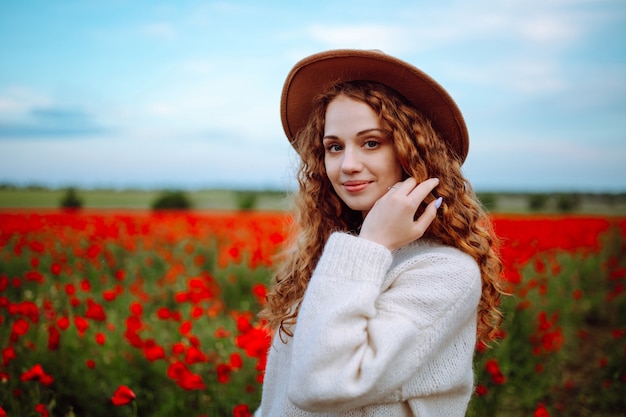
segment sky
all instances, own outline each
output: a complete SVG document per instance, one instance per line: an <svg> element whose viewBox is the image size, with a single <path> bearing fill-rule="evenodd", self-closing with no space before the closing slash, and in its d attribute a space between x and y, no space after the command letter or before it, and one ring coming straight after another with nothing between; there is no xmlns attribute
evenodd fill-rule
<svg viewBox="0 0 626 417"><path fill-rule="evenodd" d="M413 64L435 78L451 94L463 112L470 134L470 151L462 171L477 191L549 191L626 192L626 0L544 0L332 1L68 0L1 0L0 5L0 184L116 188L207 188L286 189L293 188L297 158L283 132L279 112L280 95L285 76L297 61L312 53L335 48L379 49Z"/></svg>

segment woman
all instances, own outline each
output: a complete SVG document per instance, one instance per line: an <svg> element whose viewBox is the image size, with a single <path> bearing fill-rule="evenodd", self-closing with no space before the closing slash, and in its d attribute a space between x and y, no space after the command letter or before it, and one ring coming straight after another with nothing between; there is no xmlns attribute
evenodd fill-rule
<svg viewBox="0 0 626 417"><path fill-rule="evenodd" d="M501 264L495 252L490 223L460 169L468 151L468 136L463 117L452 99L439 84L410 64L376 51L334 50L309 56L294 66L285 83L281 105L282 121L286 133L301 158L297 199L297 239L285 254L262 315L275 332L267 363L262 402L256 416L464 416L473 388L472 360L477 338L482 344L491 341L501 321L498 305Z"/></svg>

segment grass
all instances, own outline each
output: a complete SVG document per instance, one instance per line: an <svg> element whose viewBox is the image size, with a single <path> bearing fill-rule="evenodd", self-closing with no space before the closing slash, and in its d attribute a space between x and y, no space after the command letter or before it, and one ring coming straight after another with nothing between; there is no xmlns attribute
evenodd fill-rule
<svg viewBox="0 0 626 417"><path fill-rule="evenodd" d="M229 210L237 208L240 199L248 193L252 193L255 197L255 208L261 210L284 210L289 207L289 200L286 193L275 191L243 191L224 189L214 189L210 190L196 190L186 192L192 203L194 209L204 210L213 209L218 210L222 209ZM119 190L97 189L79 189L76 194L83 202L83 208L128 209L149 209L152 203L160 194L161 190ZM0 189L0 208L57 208L66 192L64 189L14 188Z"/></svg>
<svg viewBox="0 0 626 417"><path fill-rule="evenodd" d="M561 213L611 215L626 215L626 193L615 194L605 193L535 193L479 192L479 196L491 212L519 214L528 213ZM231 210L247 206L257 210L280 211L288 209L291 204L291 195L286 190L244 190L222 189L185 190L195 210ZM82 200L84 208L101 209L149 209L152 203L160 194L162 190L146 190L132 189L126 190L104 189L77 189L77 195ZM66 189L51 189L35 187L18 188L10 186L0 186L0 209L17 208L57 208L66 192ZM573 206L565 209L559 207L559 202L565 198L569 201L574 201ZM542 206L534 209L530 208L530 201L542 201Z"/></svg>

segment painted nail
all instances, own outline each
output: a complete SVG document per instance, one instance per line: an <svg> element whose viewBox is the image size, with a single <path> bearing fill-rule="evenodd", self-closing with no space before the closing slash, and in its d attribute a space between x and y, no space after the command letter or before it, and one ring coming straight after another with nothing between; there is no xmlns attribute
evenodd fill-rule
<svg viewBox="0 0 626 417"><path fill-rule="evenodd" d="M438 210L439 209L442 203L443 199L444 198L440 197L436 199L435 206Z"/></svg>

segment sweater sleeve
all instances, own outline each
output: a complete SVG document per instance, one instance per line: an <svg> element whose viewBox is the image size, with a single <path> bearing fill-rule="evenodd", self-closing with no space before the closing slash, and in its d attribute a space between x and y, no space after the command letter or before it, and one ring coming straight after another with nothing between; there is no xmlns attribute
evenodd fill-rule
<svg viewBox="0 0 626 417"><path fill-rule="evenodd" d="M390 287L383 291L382 286L393 259L391 252L381 245L348 234L334 233L329 239L312 277L301 305L293 340L293 360L289 383L289 400L298 407L308 411L340 411L377 403L401 400L401 386L417 374L429 359L458 333L459 329L474 314L480 293L480 273L474 261L457 251L450 254L428 254L394 279Z"/></svg>

